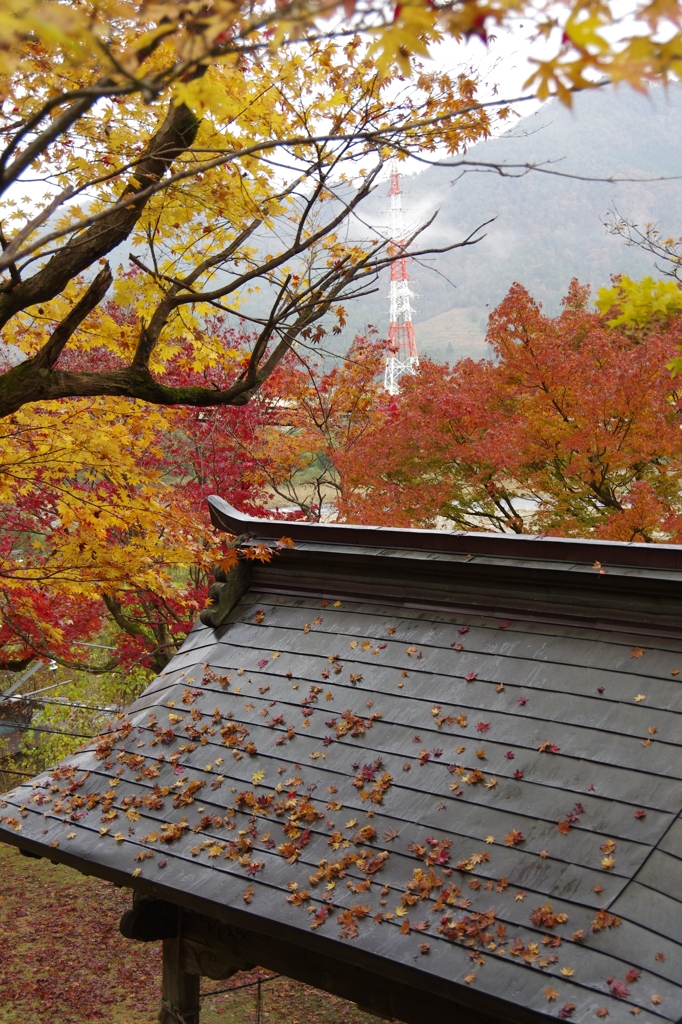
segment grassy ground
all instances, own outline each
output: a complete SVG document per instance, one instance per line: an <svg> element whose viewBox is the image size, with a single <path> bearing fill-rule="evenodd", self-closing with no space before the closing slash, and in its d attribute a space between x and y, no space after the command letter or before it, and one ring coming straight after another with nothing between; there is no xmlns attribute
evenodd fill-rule
<svg viewBox="0 0 682 1024"><path fill-rule="evenodd" d="M155 1024L160 1003L161 954L160 943L143 944L126 941L117 930L120 916L130 905L130 893L96 879L84 877L70 869L23 857L14 848L0 845L0 1024L26 1024L30 1021L48 1021L52 1024L89 1024L103 1020L115 1024ZM279 977L262 985L262 1024L377 1024L377 1019L359 1011L356 1006L304 985ZM202 979L202 1024L256 1024L255 987L210 998L207 993L267 976L267 972L237 975L223 983Z"/></svg>

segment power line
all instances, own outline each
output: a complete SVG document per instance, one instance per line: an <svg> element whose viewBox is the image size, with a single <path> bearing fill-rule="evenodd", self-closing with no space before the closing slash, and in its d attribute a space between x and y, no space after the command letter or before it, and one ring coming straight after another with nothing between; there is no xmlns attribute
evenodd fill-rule
<svg viewBox="0 0 682 1024"><path fill-rule="evenodd" d="M37 698L35 702L38 703L66 707L73 707L86 710L92 710L117 714L121 709L117 706L102 706L88 705L81 702L71 701L65 698L56 698L52 700L45 698ZM27 700L33 700L32 694L21 695L20 699L25 696Z"/></svg>
<svg viewBox="0 0 682 1024"><path fill-rule="evenodd" d="M29 730L66 736L88 739L93 739L96 737L91 734L84 734L52 729L47 727L37 726L30 724L14 722L10 720L0 719L2 723L13 727L17 730Z"/></svg>

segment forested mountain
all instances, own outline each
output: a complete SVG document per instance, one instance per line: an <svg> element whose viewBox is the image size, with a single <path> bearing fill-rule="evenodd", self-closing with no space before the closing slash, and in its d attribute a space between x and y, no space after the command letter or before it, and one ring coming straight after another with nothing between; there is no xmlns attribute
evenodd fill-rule
<svg viewBox="0 0 682 1024"><path fill-rule="evenodd" d="M551 315L556 313L573 275L597 288L619 271L638 276L655 272L652 260L640 251L626 248L621 239L609 235L602 224L610 207L641 224L658 221L668 234L682 234L682 181L615 184L579 181L533 172L515 181L490 173L468 173L456 180L459 171L439 165L403 179L405 217L409 227L425 220L438 208L436 222L422 237L431 244L442 245L462 238L480 223L494 217L481 243L411 266L415 297L417 336L421 351L439 360L486 354L484 338L487 313L499 303L515 280L523 284ZM505 164L550 161L553 169L590 177L645 177L682 175L682 86L653 89L649 97L637 95L629 88L609 88L576 96L573 111L552 100L531 116L519 119L506 135L481 143L470 150L468 158ZM369 322L386 331L388 279L384 280L378 293L349 307L349 332ZM363 220L377 226L387 224L387 186L381 186L364 207Z"/></svg>

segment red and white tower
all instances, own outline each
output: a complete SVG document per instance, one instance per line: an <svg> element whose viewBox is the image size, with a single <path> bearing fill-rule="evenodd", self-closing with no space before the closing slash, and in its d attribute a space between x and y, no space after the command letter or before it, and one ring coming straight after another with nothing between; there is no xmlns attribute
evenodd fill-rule
<svg viewBox="0 0 682 1024"><path fill-rule="evenodd" d="M390 395L397 395L399 380L407 373L416 374L419 363L412 319L411 292L407 267L408 257L402 255L391 264L390 279L390 320L385 369L384 388ZM394 158L391 162L390 181L390 229L391 251L404 253L405 235L402 214L400 176L397 162Z"/></svg>

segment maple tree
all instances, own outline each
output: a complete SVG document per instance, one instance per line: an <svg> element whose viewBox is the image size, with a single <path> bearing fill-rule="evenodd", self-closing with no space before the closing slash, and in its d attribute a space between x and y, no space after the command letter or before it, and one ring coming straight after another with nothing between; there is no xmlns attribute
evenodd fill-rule
<svg viewBox="0 0 682 1024"><path fill-rule="evenodd" d="M159 672L176 651L205 601L209 570L219 562L227 569L235 558L230 545L210 528L205 497L218 492L243 511L265 516L273 502L290 507L289 517L320 518L324 497L335 496L341 484L334 465L339 451L349 454L383 403L379 381L384 357L380 340L358 337L343 361L324 367L304 349L293 349L280 363L253 401L244 407L223 406L204 411L184 406L154 409L117 399L83 399L64 410L56 402L23 410L0 422L0 449L7 510L0 526L0 575L4 583L0 603L0 667L22 670L34 657L51 658L70 668L104 672L141 666ZM222 381L248 363L253 331L229 327L222 313L206 321L228 356L213 378ZM202 380L202 373L192 369L190 346L180 346L168 369L186 385ZM105 655L82 644L101 634L116 650ZM116 319L121 311L107 304L106 313ZM106 359L102 348L92 358Z"/></svg>
<svg viewBox="0 0 682 1024"><path fill-rule="evenodd" d="M299 338L320 338L321 327L311 330L328 312L344 323L343 301L365 292L380 270L396 258L385 238L343 241L340 231L375 184L396 131L406 150L432 150L441 143L451 152L489 133L490 119L484 108L470 104L476 87L469 77L420 72L410 88L396 88L401 69L393 63L380 74L367 42L354 35L341 48L335 40L308 34L288 48L248 27L249 43L234 37L219 58L194 57L164 85L162 69L174 50L164 28L147 47L136 34L136 7L122 3L121 16L129 10L133 23L110 57L120 69L132 54L154 84L130 90L130 73L112 72L118 85L101 84L97 62L71 61L63 37L54 54L48 42L31 41L6 77L3 113L6 148L0 155L8 213L3 240L0 316L5 345L27 357L0 375L0 415L8 416L26 404L67 397L107 395L141 399L157 404L245 404ZM230 360L204 326L205 317L217 308L257 323L248 365L218 387L213 372ZM184 385L166 374L177 347L190 341L189 362L209 376L200 384ZM105 258L129 240L133 270L113 273ZM44 189L38 198L18 198L28 165ZM118 317L100 303L112 285ZM110 359L93 366L92 348L105 349ZM261 300L242 310L244 301L258 291Z"/></svg>
<svg viewBox="0 0 682 1024"><path fill-rule="evenodd" d="M368 336L357 336L342 361L326 368L317 361L299 358L290 362L291 369L285 388L277 391L280 396L278 414L269 418L246 451L256 461L271 494L294 515L297 508L307 520L320 521L325 511L333 511L342 496L343 480L337 469L340 459L353 459L356 446L373 424L387 400L381 378L385 361L384 343L371 330Z"/></svg>
<svg viewBox="0 0 682 1024"><path fill-rule="evenodd" d="M241 404L248 401L297 338L390 260L384 239L364 246L342 242L338 230L370 190L383 160L392 152L458 152L490 131L490 119L470 77L427 72L421 63L445 33L460 42L526 15L548 50L527 83L541 99L554 92L568 102L572 91L609 79L641 86L678 72L680 4L641 3L625 18L618 6L573 0L538 10L524 0L390 4L348 0L284 0L276 6L215 1L210 7L108 0L66 6L53 0L12 1L0 26L2 77L0 180L8 212L2 233L0 316L6 342L29 357L0 376L0 414L9 415L27 403L74 396L122 395L160 404ZM194 337L193 361L212 370L223 358L201 331L202 319L217 303L233 310L258 281L271 291L247 371L224 386L182 386L163 377L177 337ZM129 238L137 248L134 262L141 276L112 275L105 258ZM136 309L136 331L110 320L98 307L113 282L117 303ZM112 365L93 369L87 360L94 335L112 353ZM66 347L82 357L76 367L58 365ZM21 195L27 173L40 187L29 198ZM361 162L366 176L352 186ZM509 110L498 102L499 117Z"/></svg>
<svg viewBox="0 0 682 1024"><path fill-rule="evenodd" d="M489 319L488 337L498 361L462 361L450 369L424 362L418 377L405 379L400 398L387 407L353 452L352 460L339 459L339 470L346 479L340 509L347 520L396 525L433 525L445 519L460 528L582 536L622 540L679 540L682 535L682 503L680 499L679 392L668 370L682 339L677 316L635 322L628 308L632 292L626 280L601 293L601 312L589 309L589 290L573 281L559 317L547 317L522 286L515 285Z"/></svg>

